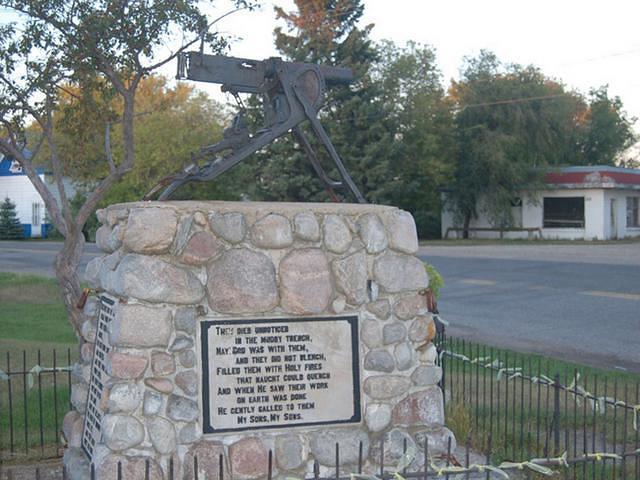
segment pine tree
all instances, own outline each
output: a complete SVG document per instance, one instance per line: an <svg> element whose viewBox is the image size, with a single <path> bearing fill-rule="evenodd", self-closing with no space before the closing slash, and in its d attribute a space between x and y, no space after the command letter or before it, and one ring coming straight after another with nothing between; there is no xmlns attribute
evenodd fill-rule
<svg viewBox="0 0 640 480"><path fill-rule="evenodd" d="M23 239L24 235L21 223L17 217L15 204L7 197L1 205L0 203L0 239L4 240L15 239Z"/></svg>
<svg viewBox="0 0 640 480"><path fill-rule="evenodd" d="M286 22L286 31L280 28L275 31L277 49L286 60L346 67L353 69L355 79L350 86L334 87L328 90L324 108L319 115L334 145L358 187L369 202L380 203L387 199L384 194L391 165L394 147L393 128L386 124L388 118L381 100L381 92L371 76L371 68L379 55L368 37L372 26L357 27L364 8L361 0L295 0L296 12L288 12L276 7L277 16ZM328 199L322 183L318 180L302 150L289 138L283 138L271 145L266 153L257 156L258 167L256 177L258 188L255 197L268 200L321 201ZM314 147L331 178L340 179L331 161L319 142L314 142ZM345 192L345 199L354 200Z"/></svg>

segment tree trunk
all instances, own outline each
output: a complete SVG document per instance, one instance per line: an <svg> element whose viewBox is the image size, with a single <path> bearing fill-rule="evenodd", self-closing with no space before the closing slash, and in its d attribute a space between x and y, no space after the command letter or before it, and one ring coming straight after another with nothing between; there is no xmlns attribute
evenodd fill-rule
<svg viewBox="0 0 640 480"><path fill-rule="evenodd" d="M469 227L471 218L471 214L468 212L465 213L463 228L463 239L468 239L469 237Z"/></svg>
<svg viewBox="0 0 640 480"><path fill-rule="evenodd" d="M73 226L69 229L62 248L55 257L54 265L56 277L58 281L64 304L77 337L81 340L81 327L86 318L82 311L76 306L81 295L82 290L79 277L76 271L79 265L82 254L84 250L84 237L81 232Z"/></svg>

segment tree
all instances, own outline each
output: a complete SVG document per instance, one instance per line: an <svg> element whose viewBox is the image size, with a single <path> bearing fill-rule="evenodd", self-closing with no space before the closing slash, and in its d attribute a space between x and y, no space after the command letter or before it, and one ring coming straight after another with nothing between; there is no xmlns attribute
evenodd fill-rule
<svg viewBox="0 0 640 480"><path fill-rule="evenodd" d="M420 237L439 236L440 228L440 201L439 188L452 180L454 164L452 160L455 144L452 106L445 97L441 74L437 66L435 52L431 47L410 42L401 47L387 41L379 45L380 61L374 65L374 77L380 84L385 109L392 120L397 151L389 172L389 192L387 202L409 211L414 215Z"/></svg>
<svg viewBox="0 0 640 480"><path fill-rule="evenodd" d="M351 85L332 88L328 91L324 110L321 114L321 121L358 187L370 202L382 201L387 186L385 181L394 144L392 129L384 125L387 117L382 109L381 94L371 75L371 66L379 55L368 37L372 26L357 27L364 8L360 0L296 0L297 11L288 12L276 7L277 17L285 21L286 27L276 29L276 47L286 60L350 67L353 71L355 79ZM269 148L268 153L257 156L256 182L257 188L251 195L264 199L320 201L328 198L321 183L316 177L299 146L288 138L284 138ZM331 177L339 178L322 148L315 148Z"/></svg>
<svg viewBox="0 0 640 480"><path fill-rule="evenodd" d="M16 206L7 196L0 206L0 239L4 240L21 239L25 238L22 226L17 216L16 210Z"/></svg>
<svg viewBox="0 0 640 480"><path fill-rule="evenodd" d="M221 137L223 124L226 119L222 106L202 92L196 91L193 85L181 83L169 88L167 78L156 75L151 75L141 80L136 99L135 111L140 112L135 119L136 137L135 154L144 160L133 165L130 174L114 185L99 203L99 207L114 203L132 201L142 198L160 179L177 171L190 159L190 152L202 145L214 143ZM122 113L122 105L117 98L108 99L108 104L95 108L90 104L66 108L69 102L74 103L74 98L62 91L60 102L62 107L54 119L58 132L57 138L66 157L71 160L65 173L85 186L83 197L92 189L96 175L102 176L107 174L104 146L105 124ZM198 194L224 199L231 198L228 184L207 184L205 193L192 188L187 192L191 198L198 198ZM115 152L122 152L122 135L116 129L110 137L111 149ZM106 112L105 118L93 118L96 112ZM80 137L86 139L81 145L73 140Z"/></svg>
<svg viewBox="0 0 640 480"><path fill-rule="evenodd" d="M176 58L177 54L199 41L218 51L226 45L224 39L209 30L212 23L197 1L151 3L83 0L0 0L0 6L18 13L21 19L19 25L15 22L0 26L0 126L0 152L13 157L19 162L45 203L49 218L65 240L54 262L55 271L71 323L78 335L84 317L75 307L81 294L80 282L76 272L83 249L83 226L110 189L136 164L136 136L134 126L136 115L136 96L142 80L157 69ZM122 145L119 152L107 148L103 164L107 166L75 216L63 182L65 169L73 160L66 157L57 138L55 114L60 106L58 92L70 85L75 88L67 91L83 112L83 104L108 105L107 99L116 97L123 107L107 124L120 130ZM36 173L35 162L44 160L38 156L44 144L48 149L47 168L52 172L60 200L56 199ZM30 138L26 128L35 121L41 134L33 142L33 158L26 158L22 153L24 145ZM174 52L162 58L162 49L178 30L188 40ZM112 112L100 111L96 118L103 118ZM88 139L81 137L75 141L82 146ZM246 1L237 0L238 7L246 6Z"/></svg>
<svg viewBox="0 0 640 480"><path fill-rule="evenodd" d="M609 98L608 87L604 86L597 89L592 89L589 93L589 103L588 108L581 120L581 133L579 137L580 148L576 163L586 165L616 165L619 154L635 143L636 137L633 131L634 118L629 118L624 111L622 102L619 97Z"/></svg>
<svg viewBox="0 0 640 480"><path fill-rule="evenodd" d="M533 188L541 182L545 168L575 162L578 127L575 121L583 115L587 108L581 96L568 90L559 82L549 78L534 66L503 65L494 54L484 51L476 58L468 59L460 81L452 84L449 94L457 109L455 119L457 148L455 174L451 195L452 206L464 228L468 228L470 220L478 214L478 208L482 209L494 226L511 226L511 203L523 188Z"/></svg>

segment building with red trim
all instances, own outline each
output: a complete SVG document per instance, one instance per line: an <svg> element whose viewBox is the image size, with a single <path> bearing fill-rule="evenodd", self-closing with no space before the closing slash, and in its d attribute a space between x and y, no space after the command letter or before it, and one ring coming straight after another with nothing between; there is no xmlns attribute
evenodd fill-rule
<svg viewBox="0 0 640 480"><path fill-rule="evenodd" d="M483 212L482 204L477 206L478 217L471 220L469 236L473 238L514 238L541 237L547 239L573 239L598 240L619 239L640 236L640 169L604 166L577 166L563 168L545 174L545 186L534 191L523 191L512 203L512 225L505 229L496 228ZM442 216L442 238L458 238L462 236L461 228L451 210L446 207L446 192Z"/></svg>

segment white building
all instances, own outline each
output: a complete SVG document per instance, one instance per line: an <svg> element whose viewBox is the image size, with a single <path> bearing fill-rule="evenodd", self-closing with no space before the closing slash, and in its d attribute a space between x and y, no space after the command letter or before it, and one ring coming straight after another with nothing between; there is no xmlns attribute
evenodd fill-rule
<svg viewBox="0 0 640 480"><path fill-rule="evenodd" d="M46 237L50 226L46 221L45 206L43 200L30 181L22 169L18 162L8 157L3 157L0 153L0 202L8 197L16 206L17 216L23 227L25 237ZM45 173L43 169L37 169L40 178L45 179Z"/></svg>
<svg viewBox="0 0 640 480"><path fill-rule="evenodd" d="M533 236L548 239L577 239L594 240L617 239L640 236L640 169L600 166L563 168L545 175L545 187L534 192L523 192L512 203L513 230L500 230L491 225L480 204L477 209L478 217L471 220L469 238L525 238ZM441 228L443 238L462 238L462 225L455 222L455 216L447 204L447 194L444 192Z"/></svg>

